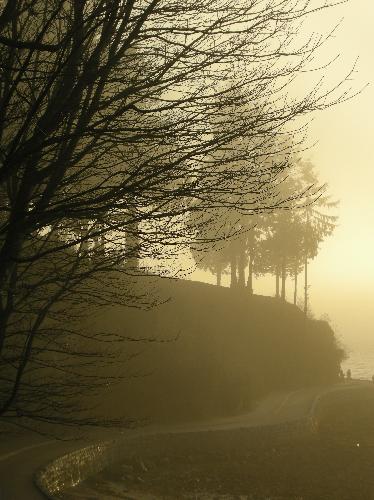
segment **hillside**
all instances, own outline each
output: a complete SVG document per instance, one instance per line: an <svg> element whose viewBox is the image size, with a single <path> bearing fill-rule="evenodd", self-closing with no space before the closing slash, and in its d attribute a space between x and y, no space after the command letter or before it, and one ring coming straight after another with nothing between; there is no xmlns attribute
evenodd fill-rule
<svg viewBox="0 0 374 500"><path fill-rule="evenodd" d="M109 331L128 337L157 339L157 342L130 342L125 344L129 359L120 367L126 375L126 380L109 388L104 398L100 395L100 404L108 405L113 415L120 413L133 417L172 421L231 414L249 409L256 399L272 391L288 389L336 381L343 353L336 343L333 331L326 322L307 320L297 307L274 298L255 295L251 297L244 292L197 282L156 278L149 278L161 304L147 311L128 307L113 306L90 317L89 331Z"/></svg>

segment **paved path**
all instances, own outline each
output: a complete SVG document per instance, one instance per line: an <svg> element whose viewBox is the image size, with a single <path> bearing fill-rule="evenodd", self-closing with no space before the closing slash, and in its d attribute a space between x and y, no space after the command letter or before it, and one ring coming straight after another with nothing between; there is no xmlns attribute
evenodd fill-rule
<svg viewBox="0 0 374 500"><path fill-rule="evenodd" d="M163 428L157 427L147 427L147 433L153 432L158 433L163 432L167 433L174 432L193 432L215 430L227 430L236 428L240 428L282 424L283 423L297 421L306 417L311 416L315 409L316 405L324 395L332 392L344 390L349 390L365 386L373 386L371 382L358 380L354 380L349 383L321 386L270 395L259 402L259 403L251 412L237 416L199 422L176 425Z"/></svg>
<svg viewBox="0 0 374 500"><path fill-rule="evenodd" d="M64 442L48 439L38 436L32 435L30 436L23 436L22 440L18 440L18 446L0 456L0 500L40 500L45 498L36 487L33 482L33 475L36 470L61 455L81 446L76 442Z"/></svg>
<svg viewBox="0 0 374 500"><path fill-rule="evenodd" d="M342 384L325 387L318 387L285 393L274 394L262 400L252 412L238 416L210 421L169 426L150 426L144 429L132 430L127 430L121 433L117 432L121 436L130 436L176 432L193 432L209 430L220 430L278 424L295 421L311 414L317 401L325 394L332 391L349 389L362 386L368 382L353 382L349 384ZM94 439L89 437L76 441L63 442L36 435L21 435L0 443L0 500L41 500L45 498L33 484L33 473L39 468L56 458L68 452L92 443Z"/></svg>

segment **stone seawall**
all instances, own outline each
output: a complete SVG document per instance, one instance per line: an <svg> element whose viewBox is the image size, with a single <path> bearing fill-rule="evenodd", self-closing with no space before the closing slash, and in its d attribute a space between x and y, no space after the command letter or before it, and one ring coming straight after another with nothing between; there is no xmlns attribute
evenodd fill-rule
<svg viewBox="0 0 374 500"><path fill-rule="evenodd" d="M52 500L58 500L62 498L63 491L69 488L77 485L89 477L103 470L119 459L123 448L123 442L111 440L94 444L67 454L60 457L36 472L34 478L35 483L45 496Z"/></svg>
<svg viewBox="0 0 374 500"><path fill-rule="evenodd" d="M106 441L82 448L64 455L53 461L46 466L36 472L34 476L34 481L37 486L48 499L53 500L64 500L64 492L68 489L78 485L90 477L102 471L111 465L121 460L130 444L131 449L131 437L130 440L123 439ZM269 426L275 431L289 435L295 436L313 430L313 426L310 417L298 420ZM195 430L191 432L206 432ZM169 435L167 432L161 434Z"/></svg>

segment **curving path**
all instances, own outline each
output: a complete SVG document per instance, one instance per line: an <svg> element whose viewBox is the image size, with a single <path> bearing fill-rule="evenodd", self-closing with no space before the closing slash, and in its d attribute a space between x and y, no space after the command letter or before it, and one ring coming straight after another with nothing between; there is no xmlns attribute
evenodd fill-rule
<svg viewBox="0 0 374 500"><path fill-rule="evenodd" d="M238 416L209 421L169 426L150 426L145 429L117 431L115 435L130 436L176 432L186 432L207 431L280 424L299 420L312 415L317 404L322 396L331 392L361 387L370 382L362 381L352 381L351 383L311 388L285 393L274 394L262 400L252 412ZM86 446L98 440L98 436L87 436L83 439L65 442L51 439L33 434L10 437L0 444L0 500L42 500L44 497L33 483L33 473L39 468L56 458L75 449Z"/></svg>

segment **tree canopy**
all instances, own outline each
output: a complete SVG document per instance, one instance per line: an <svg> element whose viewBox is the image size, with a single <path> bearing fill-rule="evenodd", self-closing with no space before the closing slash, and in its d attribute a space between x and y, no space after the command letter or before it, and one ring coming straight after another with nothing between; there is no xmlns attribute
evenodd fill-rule
<svg viewBox="0 0 374 500"><path fill-rule="evenodd" d="M248 265L247 287L249 293L253 293L253 275L262 276L270 273L276 277L276 295L286 299L286 277L291 276L295 279L294 300L295 305L297 297L297 278L303 267L307 273L308 260L313 259L317 256L321 242L335 230L338 216L330 211L338 206L338 202L332 200L325 185L321 185L314 166L311 162L294 157L292 166L287 171L288 175L281 179L277 185L282 205L269 211L264 210L254 215L233 218L233 214L224 213L214 224L210 222L208 235L206 225L202 224L199 229L200 238L203 244L192 249L192 254L198 267L210 271L219 276L230 266L231 270L231 286L245 286L244 272ZM237 233L227 240L220 241L223 221L226 221L226 228L229 220L231 231L236 227ZM307 296L304 295L305 306L307 310ZM306 273L305 291L308 287Z"/></svg>

